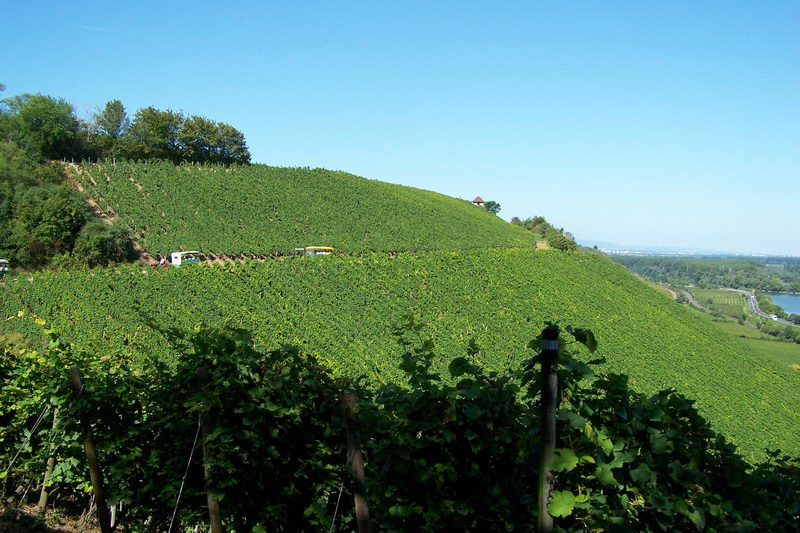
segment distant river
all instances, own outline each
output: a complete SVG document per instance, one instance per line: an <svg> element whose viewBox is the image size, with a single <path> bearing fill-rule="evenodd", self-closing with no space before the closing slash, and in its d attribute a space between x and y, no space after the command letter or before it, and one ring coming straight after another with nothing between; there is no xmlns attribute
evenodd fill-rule
<svg viewBox="0 0 800 533"><path fill-rule="evenodd" d="M797 313L795 314L800 314L800 295L776 294L768 293L769 296L773 303L781 307L788 314Z"/></svg>

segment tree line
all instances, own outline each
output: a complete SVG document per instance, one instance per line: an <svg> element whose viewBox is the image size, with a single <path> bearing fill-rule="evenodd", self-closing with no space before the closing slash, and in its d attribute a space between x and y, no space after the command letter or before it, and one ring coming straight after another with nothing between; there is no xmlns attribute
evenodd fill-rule
<svg viewBox="0 0 800 533"><path fill-rule="evenodd" d="M0 100L0 256L24 267L98 265L129 260L134 256L131 241L124 228L117 224L105 224L96 219L78 192L67 186L64 165L58 161L110 158L205 162L224 164L249 164L250 156L243 134L232 126L197 115L187 116L178 112L147 107L139 110L131 118L120 100L112 100L86 120L78 118L72 105L60 98L38 94L21 94ZM0 83L0 92L6 88Z"/></svg>
<svg viewBox="0 0 800 533"><path fill-rule="evenodd" d="M623 265L633 272L649 280L682 286L691 285L703 288L729 287L734 288L755 289L767 292L800 292L800 258L752 258L744 259L722 258L680 258L613 256L613 260Z"/></svg>
<svg viewBox="0 0 800 533"><path fill-rule="evenodd" d="M250 164L250 155L243 134L232 126L197 115L188 116L171 110L160 110L151 106L138 110L131 121L120 99L107 102L103 109L97 112L89 126L93 131L94 151L102 156L130 159L164 159L176 162L186 161L228 164Z"/></svg>
<svg viewBox="0 0 800 533"><path fill-rule="evenodd" d="M31 160L40 161L64 159L76 160L115 157L129 159L164 159L176 162L187 161L229 164L249 164L250 156L243 134L233 126L197 115L188 116L172 110L160 110L151 106L138 110L131 119L121 100L109 101L88 119L78 119L72 105L60 98L38 94L20 94L0 101L0 133L4 142L12 142Z"/></svg>

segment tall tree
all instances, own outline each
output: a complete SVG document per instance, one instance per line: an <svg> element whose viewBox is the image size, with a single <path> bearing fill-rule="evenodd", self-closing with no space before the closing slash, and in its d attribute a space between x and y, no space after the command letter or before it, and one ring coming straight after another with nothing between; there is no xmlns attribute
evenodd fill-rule
<svg viewBox="0 0 800 533"><path fill-rule="evenodd" d="M94 122L98 133L107 136L112 139L116 139L122 136L130 127L130 121L127 113L121 101L119 100L113 100L106 103L104 109L94 114Z"/></svg>
<svg viewBox="0 0 800 533"><path fill-rule="evenodd" d="M16 115L25 103L35 95L24 93L3 99L0 103L0 112L9 115Z"/></svg>
<svg viewBox="0 0 800 533"><path fill-rule="evenodd" d="M485 202L484 207L484 209L493 214L496 215L500 212L501 208L500 204L498 202L490 200L490 201Z"/></svg>
<svg viewBox="0 0 800 533"><path fill-rule="evenodd" d="M30 185L34 183L34 170L37 163L30 158L26 152L13 142L0 140L0 182L9 182L12 186L22 183Z"/></svg>
<svg viewBox="0 0 800 533"><path fill-rule="evenodd" d="M227 163L249 164L251 156L247 147L243 133L231 126L225 123L218 123L218 142L216 148L220 162Z"/></svg>
<svg viewBox="0 0 800 533"><path fill-rule="evenodd" d="M211 120L201 116L193 115L185 120L182 125L179 135L179 139L182 146L182 153L184 158L191 161L197 161L201 162L217 160L217 154L216 147L219 135L217 123Z"/></svg>
<svg viewBox="0 0 800 533"><path fill-rule="evenodd" d="M145 158L158 158L171 159L175 161L180 160L180 144L179 133L185 119L182 114L168 110L162 111L151 106L137 111L130 129L130 134L134 142L138 144L140 152L139 156Z"/></svg>
<svg viewBox="0 0 800 533"><path fill-rule="evenodd" d="M6 126L6 137L24 148L31 156L43 159L55 159L71 155L78 129L78 121L71 105L64 100L42 95L21 95L2 101L8 109L9 120Z"/></svg>

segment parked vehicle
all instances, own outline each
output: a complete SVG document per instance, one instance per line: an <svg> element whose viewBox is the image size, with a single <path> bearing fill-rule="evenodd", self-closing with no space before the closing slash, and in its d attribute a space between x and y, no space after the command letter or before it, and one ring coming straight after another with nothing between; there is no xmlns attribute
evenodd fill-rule
<svg viewBox="0 0 800 533"><path fill-rule="evenodd" d="M326 255L330 255L333 250L334 252L334 247L316 246L310 246L305 248L305 255L308 256Z"/></svg>
<svg viewBox="0 0 800 533"><path fill-rule="evenodd" d="M199 251L180 251L171 253L170 264L177 269L184 265L190 265L199 263L200 261L204 259L202 255Z"/></svg>

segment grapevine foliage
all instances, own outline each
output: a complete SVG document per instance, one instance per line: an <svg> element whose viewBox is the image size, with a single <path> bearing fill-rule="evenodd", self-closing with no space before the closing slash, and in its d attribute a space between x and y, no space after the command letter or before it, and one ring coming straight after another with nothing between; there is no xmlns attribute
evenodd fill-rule
<svg viewBox="0 0 800 533"><path fill-rule="evenodd" d="M256 349L249 333L242 330L201 330L190 334L167 332L181 348L178 363L168 368L156 360L95 357L74 350L49 331L47 355L24 349L1 358L0 458L6 465L23 443L19 458L4 480L22 484L39 478L46 456L58 457L54 483L78 509L86 504L88 483L77 420L85 415L90 421L112 503L124 502L119 519L130 531L167 528L201 414L210 423L206 441L210 489L220 498L225 526L234 531L311 531L329 528L337 511L336 529L349 532L355 529L350 503L337 505L340 487L345 491L343 502L353 502L347 475L347 442L339 402L342 392L356 392L367 468L368 499L373 520L380 531L527 531L536 523L536 479L538 475L539 390L538 365L534 356L510 372L487 372L477 363L480 347L472 342L464 355L450 361L446 378L434 371L438 350L421 325L411 316L396 333L401 345L402 382L370 390L332 376L316 359L289 346L265 353ZM698 413L690 400L670 389L649 396L632 391L624 374L595 374L600 358L589 361L583 347L594 348L587 330L571 330L576 343L563 343L559 354L561 402L558 414L558 447L553 467L556 486L548 508L560 531L791 531L800 526L800 461L776 452L752 468ZM201 454L193 455L177 516L184 526L204 521L205 488ZM57 422L28 438L27 432L43 406L60 407ZM76 401L69 389L65 366L79 364L87 387Z"/></svg>
<svg viewBox="0 0 800 533"><path fill-rule="evenodd" d="M470 203L429 191L366 179L342 172L315 169L271 167L263 165L233 166L184 164L177 167L170 162L118 163L83 164L75 176L85 191L108 215L118 217L147 252L165 254L183 249L215 253L256 254L287 253L300 246L320 245L331 246L343 252L532 247L536 239L521 228L509 224Z"/></svg>
<svg viewBox="0 0 800 533"><path fill-rule="evenodd" d="M775 447L800 454L800 417L796 408L800 400L800 373L755 354L747 345L694 318L690 312L665 299L654 298L650 289L602 256L516 250L473 250L469 251L347 257L333 256L311 259L281 259L158 271L132 267L65 272L44 272L28 277L8 278L1 305L4 316L14 317L20 309L30 310L64 333L64 338L86 352L138 360L144 352L166 364L174 364L186 343L164 334L171 327L189 331L200 321L210 327L228 326L251 330L259 350L272 351L289 342L314 355L337 376L366 376L374 386L404 379L391 330L404 314L415 311L436 338L439 358L432 363L435 373L446 373L450 362L461 355L470 339L491 349L476 353L475 364L497 372L520 363L531 331L555 315L592 329L610 370L628 375L634 389L652 394L669 386L696 400L702 414L753 461L764 460L764 448ZM22 332L32 341L41 335L28 320L0 320L3 333Z"/></svg>

